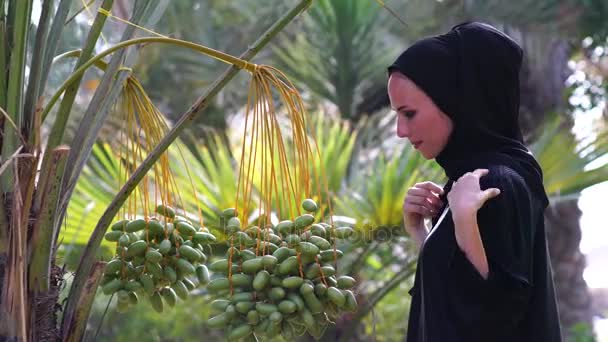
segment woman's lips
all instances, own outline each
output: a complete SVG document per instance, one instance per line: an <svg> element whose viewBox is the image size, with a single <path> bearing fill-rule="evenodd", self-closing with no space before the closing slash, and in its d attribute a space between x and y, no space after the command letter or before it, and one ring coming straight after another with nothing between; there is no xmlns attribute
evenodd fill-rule
<svg viewBox="0 0 608 342"><path fill-rule="evenodd" d="M417 141L419 142L412 142L412 146L413 145L415 149L419 149L418 148L422 143L422 141Z"/></svg>

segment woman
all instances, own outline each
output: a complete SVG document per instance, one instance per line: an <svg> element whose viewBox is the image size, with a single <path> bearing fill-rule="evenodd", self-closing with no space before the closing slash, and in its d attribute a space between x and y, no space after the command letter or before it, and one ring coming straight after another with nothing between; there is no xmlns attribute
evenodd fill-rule
<svg viewBox="0 0 608 342"><path fill-rule="evenodd" d="M409 190L403 206L406 229L421 246L414 286L410 292L412 298L407 342L485 341L540 342L562 341L545 233L543 213L548 204L542 181L542 172L537 162L524 145L518 123L519 91L519 71L522 60L522 49L509 37L491 26L480 23L465 23L455 27L446 34L421 40L406 50L389 68L388 89L391 105L398 112L397 131L399 137L407 138L426 159L435 159L444 170L449 179L444 189L430 182L417 184ZM433 228L428 234L423 218L432 218Z"/></svg>

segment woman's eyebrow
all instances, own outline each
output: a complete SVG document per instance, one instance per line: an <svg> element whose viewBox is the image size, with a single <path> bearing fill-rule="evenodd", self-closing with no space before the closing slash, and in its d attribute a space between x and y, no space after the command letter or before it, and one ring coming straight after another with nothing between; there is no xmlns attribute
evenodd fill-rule
<svg viewBox="0 0 608 342"><path fill-rule="evenodd" d="M394 111L399 112L406 109L410 108L410 107L406 105L402 105L395 109L394 107L393 109Z"/></svg>

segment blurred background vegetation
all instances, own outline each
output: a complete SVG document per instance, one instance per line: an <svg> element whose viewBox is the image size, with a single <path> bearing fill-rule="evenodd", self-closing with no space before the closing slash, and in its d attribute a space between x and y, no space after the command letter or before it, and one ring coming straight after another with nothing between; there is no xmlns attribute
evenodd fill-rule
<svg viewBox="0 0 608 342"><path fill-rule="evenodd" d="M315 0L306 13L290 25L253 61L279 67L299 87L309 108L310 121L324 157L320 164L329 172L329 195L339 219L356 227L363 238L340 247L347 252L339 267L345 272L357 275L359 312L342 317L323 337L328 341L396 341L405 339L409 295L417 252L403 230L401 207L407 187L421 180L445 181L443 173L435 163L424 160L394 134L394 113L390 112L386 88L386 66L414 40L443 31L465 20L481 20L491 23L514 37L527 51L521 77L521 122L527 141L543 166L551 204L545 217L564 333L571 341L594 341L591 329L594 314L591 295L582 276L586 262L579 248L581 231L577 201L582 190L608 179L608 133L605 94L608 84L608 3L602 0L527 0L505 1L448 0L440 1L406 0L384 0L407 25L403 24L373 0ZM247 76L239 75L215 98L208 110L189 126L178 144L200 195L182 194L187 210L198 202L208 209L203 212L205 222L217 221L217 210L231 206L234 200L235 152L240 143L238 130L247 96ZM182 0L170 2L153 30L166 35L196 42L237 56L282 13L296 2L292 0ZM85 337L92 341L186 341L221 338L221 332L208 330L204 323L209 316L208 298L202 290L174 308L158 315L145 302L126 315L115 312L109 297L98 294ZM117 168L117 134L122 122L115 114L107 122L77 185L60 238L59 263L67 265L67 285L94 226L116 192ZM169 121L175 121L224 69L220 63L185 50L151 45L140 48L134 72ZM80 47L92 17L84 10L66 29L57 53ZM588 136L580 138L571 132L576 116L601 111ZM100 76L90 72L76 103L85 103ZM125 25L110 20L103 31L109 42L117 40ZM58 65L51 74L50 83L55 86L72 67ZM129 0L115 1L113 14L128 18ZM182 189L189 189L187 174L176 172L176 179ZM106 245L99 257L105 260L111 258L112 246ZM170 150L175 164L181 163L176 147ZM73 12L82 6L81 1L74 1ZM78 120L70 121L75 129Z"/></svg>

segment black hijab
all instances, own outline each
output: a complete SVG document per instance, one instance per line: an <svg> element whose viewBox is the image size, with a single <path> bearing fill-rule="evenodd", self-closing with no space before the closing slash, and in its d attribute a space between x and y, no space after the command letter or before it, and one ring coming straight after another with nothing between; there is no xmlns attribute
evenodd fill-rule
<svg viewBox="0 0 608 342"><path fill-rule="evenodd" d="M397 71L405 75L427 94L442 111L452 119L454 128L446 146L436 159L452 182L467 172L495 164L508 166L520 174L537 197L547 205L548 201L543 185L541 168L524 144L518 121L519 113L519 72L522 62L523 52L520 46L507 35L484 23L469 22L455 26L448 33L420 40L404 51L388 69L390 73Z"/></svg>

